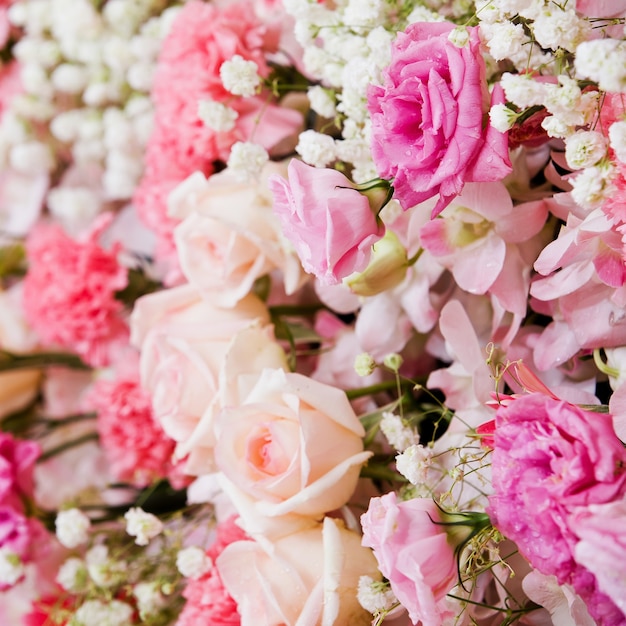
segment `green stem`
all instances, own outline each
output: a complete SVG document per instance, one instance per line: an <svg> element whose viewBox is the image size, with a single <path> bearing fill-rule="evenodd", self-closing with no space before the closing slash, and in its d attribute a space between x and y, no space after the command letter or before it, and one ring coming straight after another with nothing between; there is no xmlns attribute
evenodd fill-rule
<svg viewBox="0 0 626 626"><path fill-rule="evenodd" d="M90 370L91 368L86 364L76 355L68 353L52 352L42 352L24 355L18 355L2 350L0 353L0 372L11 371L25 369L35 369L45 367L57 366L81 370Z"/></svg>
<svg viewBox="0 0 626 626"><path fill-rule="evenodd" d="M345 390L346 396L350 400L382 392L398 390L398 384L396 380L391 380L385 381L361 388ZM399 384L406 389L411 388L415 385L409 381L403 381Z"/></svg>
<svg viewBox="0 0 626 626"><path fill-rule="evenodd" d="M70 449L91 441L95 441L99 438L97 433L88 433L73 440L65 442L46 451L38 458L38 462L42 462L49 459Z"/></svg>

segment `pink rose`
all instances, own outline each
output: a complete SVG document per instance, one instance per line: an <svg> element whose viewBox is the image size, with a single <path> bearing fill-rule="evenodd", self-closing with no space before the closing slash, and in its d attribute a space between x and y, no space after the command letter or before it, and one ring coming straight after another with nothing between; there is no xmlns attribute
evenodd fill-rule
<svg viewBox="0 0 626 626"><path fill-rule="evenodd" d="M626 493L626 450L613 431L611 415L585 411L574 405L540 394L532 394L516 398L499 408L496 415L495 446L492 458L492 469L494 494L489 499L489 514L495 526L507 537L515 542L523 556L541 573L555 575L560 584L570 583L587 604L591 614L600 624L623 624L611 620L617 609L606 597L600 603L594 575L575 561L574 552L578 540L572 514L584 507L622 499Z"/></svg>
<svg viewBox="0 0 626 626"><path fill-rule="evenodd" d="M141 350L140 377L142 386L151 396L154 415L168 435L179 443L177 455L181 457L190 455L187 468L188 473L202 473L212 467L212 449L215 442L211 424L216 406L221 406L220 394L229 394L229 384L243 371L260 371L264 365L281 367L285 361L283 352L273 338L266 307L255 295L248 295L231 308L222 309L203 299L193 287L185 285L145 296L137 301L131 318L132 342Z"/></svg>
<svg viewBox="0 0 626 626"><path fill-rule="evenodd" d="M420 622L423 626L441 626L446 612L444 598L456 585L458 573L454 548L449 541L444 526L434 523L441 520L440 511L432 499L420 498L398 502L395 492L390 492L381 497L371 499L368 511L361 518L363 529L363 545L373 548L381 572L390 581L391 587L401 604L407 609L414 625Z"/></svg>
<svg viewBox="0 0 626 626"><path fill-rule="evenodd" d="M361 467L372 454L363 450L363 428L343 391L295 373L265 369L239 404L225 407L216 419L216 431L219 444L215 452L217 466L234 486L255 500L258 514L274 517L289 514L318 517L345 504L354 491Z"/></svg>
<svg viewBox="0 0 626 626"><path fill-rule="evenodd" d="M324 624L342 626L368 626L372 616L358 605L356 590L360 576L368 575L377 580L380 578L372 552L361 546L359 535L345 528L341 521L327 517L322 524L283 537L270 544L252 541L240 541L229 544L215 562L226 588L238 605L242 626L310 626Z"/></svg>
<svg viewBox="0 0 626 626"><path fill-rule="evenodd" d="M274 197L274 210L280 220L284 234L294 246L305 270L327 284L336 284L352 273L364 270L370 258L371 246L384 235L385 229L372 210L368 198L355 189L355 185L337 170L314 168L293 158L288 167L288 181L275 175L269 179L269 185Z"/></svg>
<svg viewBox="0 0 626 626"><path fill-rule="evenodd" d="M391 64L384 73L383 86L370 86L368 93L368 107L372 121L372 153L379 175L392 181L396 197L405 210L439 193L440 197L432 212L432 217L438 215L453 198L460 193L465 182L484 182L500 180L511 171L506 135L495 130L485 119L490 106L488 86L485 77L485 64L481 55L478 28L468 28L469 43L459 48L447 38L456 25L446 22L412 23L404 33L399 33L393 47Z"/></svg>

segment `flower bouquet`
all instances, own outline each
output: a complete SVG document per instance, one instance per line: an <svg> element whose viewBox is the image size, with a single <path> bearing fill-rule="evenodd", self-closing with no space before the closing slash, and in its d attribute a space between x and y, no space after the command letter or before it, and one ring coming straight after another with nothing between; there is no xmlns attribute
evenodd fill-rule
<svg viewBox="0 0 626 626"><path fill-rule="evenodd" d="M0 3L0 624L35 626L404 626L625 626L626 622L626 6L625 0L5 0Z"/></svg>

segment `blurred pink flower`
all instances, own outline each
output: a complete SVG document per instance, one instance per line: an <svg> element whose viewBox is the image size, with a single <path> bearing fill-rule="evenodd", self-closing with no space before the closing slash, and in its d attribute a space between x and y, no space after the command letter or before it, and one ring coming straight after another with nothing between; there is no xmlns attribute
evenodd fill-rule
<svg viewBox="0 0 626 626"><path fill-rule="evenodd" d="M596 596L594 578L573 558L578 536L571 515L580 507L608 503L623 497L626 492L626 449L614 433L610 415L585 411L573 405L538 393L520 397L500 407L496 416L495 446L492 461L494 495L490 496L488 512L495 526L517 544L523 556L541 573L555 575L560 583L571 583L585 601ZM612 614L606 607L599 612L590 604L591 614L603 624L619 624L601 616Z"/></svg>
<svg viewBox="0 0 626 626"><path fill-rule="evenodd" d="M187 601L184 608L177 621L175 626L197 626L201 624L210 624L214 626L238 626L241 622L236 603L226 589L222 581L218 568L214 566L205 574L196 580L189 580L183 594ZM246 533L235 523L235 519L232 517L217 525L215 540L205 553L214 562L227 546L234 542L241 541L247 539Z"/></svg>
<svg viewBox="0 0 626 626"><path fill-rule="evenodd" d="M301 122L301 115L295 111L278 107L265 97L237 98L225 90L219 72L221 65L235 55L256 63L259 75L265 77L271 72L264 54L276 51L279 33L276 26L268 27L256 17L252 3L243 0L220 6L193 0L184 5L175 20L161 48L151 96L155 107L154 129L146 149L145 174L135 193L134 201L140 216L159 236L162 254L173 254L172 231L177 222L167 216L167 197L176 185L196 171L211 175L216 161L226 161L234 142L250 140L254 131L254 141L269 149L294 132ZM219 133L203 123L198 114L198 104L204 100L224 102L239 114L234 129Z"/></svg>
<svg viewBox="0 0 626 626"><path fill-rule="evenodd" d="M445 605L442 601L457 583L457 564L453 546L449 542L445 527L436 523L441 520L440 511L432 499L420 498L398 502L395 492L390 492L380 497L371 499L368 511L361 518L363 529L363 545L372 548L382 574L388 579L397 598L408 611L413 623L425 626L441 626L446 613Z"/></svg>
<svg viewBox="0 0 626 626"><path fill-rule="evenodd" d="M292 159L288 168L288 181L278 176L270 177L269 184L274 196L274 210L280 220L284 234L292 242L306 271L313 274L326 284L336 284L351 273L364 270L370 258L371 246L384 235L385 229L374 213L366 196L361 194L343 174L336 170L309 166L296 159Z"/></svg>
<svg viewBox="0 0 626 626"><path fill-rule="evenodd" d="M511 171L506 136L482 121L489 108L489 92L485 76L485 64L480 52L478 28L467 28L470 42L459 48L447 38L455 26L447 22L414 23L397 36L393 47L391 64L384 73L383 86L370 86L368 94L368 107L372 120L372 153L379 175L393 180L395 195L405 210L439 193L439 199L432 212L432 217L438 215L453 198L461 192L465 183L500 180ZM500 90L496 89L494 103L501 95Z"/></svg>
<svg viewBox="0 0 626 626"><path fill-rule="evenodd" d="M19 440L7 433L0 432L0 505L14 508L20 511L24 508L23 498L32 498L34 489L33 480L33 474L35 463L41 452L40 445L33 441Z"/></svg>
<svg viewBox="0 0 626 626"><path fill-rule="evenodd" d="M98 430L100 441L112 466L112 472L120 481L127 481L139 487L145 487L157 479L169 476L174 469L173 457L175 442L167 436L153 415L149 394L140 387L137 372L136 376L121 376L112 381L101 379L96 382L86 401L86 405L92 405L98 413Z"/></svg>
<svg viewBox="0 0 626 626"><path fill-rule="evenodd" d="M117 262L118 247L114 246L111 250L105 250L96 242L101 229L97 227L86 236L79 240L72 239L57 225L41 223L31 232L26 245L29 269L24 281L23 305L26 318L46 344L57 344L76 352L88 363L95 366L102 366L109 363L112 351L127 339L127 327L121 315L125 306L115 298L116 292L127 286L127 270Z"/></svg>

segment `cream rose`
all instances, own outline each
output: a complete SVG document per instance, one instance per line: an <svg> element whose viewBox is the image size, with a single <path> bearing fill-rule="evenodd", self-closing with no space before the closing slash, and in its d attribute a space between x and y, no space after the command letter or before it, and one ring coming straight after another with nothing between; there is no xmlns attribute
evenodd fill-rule
<svg viewBox="0 0 626 626"><path fill-rule="evenodd" d="M250 292L256 279L277 269L282 271L285 289L288 294L295 292L306 277L292 248L283 237L278 220L272 211L273 201L265 180L269 175L281 172L286 168L280 164L269 162L258 185L245 184L237 181L229 170L212 176L208 180L200 173L193 174L174 190L168 203L170 215L184 221L175 228L174 235L181 268L188 281L201 291L210 290L216 303L221 306L232 306Z"/></svg>
<svg viewBox="0 0 626 626"><path fill-rule="evenodd" d="M216 417L215 426L219 447L215 450L216 465L231 484L255 500L258 514L271 517L291 514L321 518L323 514L343 506L354 491L361 467L372 454L362 449L364 430L343 391L301 375L278 369L266 369L257 378L250 390L243 395L239 405L224 407Z"/></svg>
<svg viewBox="0 0 626 626"><path fill-rule="evenodd" d="M185 285L143 297L136 303L131 319L131 342L141 350L140 367L141 384L151 394L154 413L168 435L178 442L177 456L188 456L186 472L197 474L209 472L213 468L212 451L215 441L213 435L212 422L214 411L222 405L220 394L229 395L228 381L234 376L259 371L264 367L282 367L285 363L284 354L273 338L272 327L268 326L269 314L264 304L253 295L245 296L234 308L222 309L203 299L192 286Z"/></svg>
<svg viewBox="0 0 626 626"><path fill-rule="evenodd" d="M360 606L357 600L357 587L360 576L368 575L377 580L381 577L374 557L370 550L361 546L361 537L356 533L346 529L341 521L326 517L321 525L285 536L268 545L253 541L238 541L227 546L215 563L227 590L237 603L242 626L347 626L365 626L371 623L372 616Z"/></svg>

